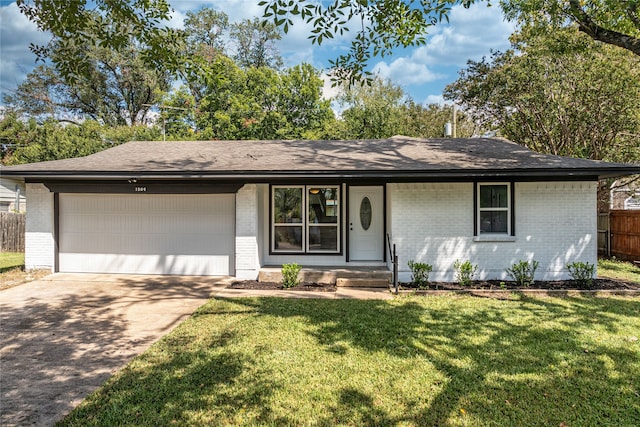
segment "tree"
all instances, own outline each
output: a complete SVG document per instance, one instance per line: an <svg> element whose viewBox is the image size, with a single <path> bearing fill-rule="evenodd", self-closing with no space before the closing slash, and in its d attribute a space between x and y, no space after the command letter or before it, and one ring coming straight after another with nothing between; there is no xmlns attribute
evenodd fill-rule
<svg viewBox="0 0 640 427"><path fill-rule="evenodd" d="M333 112L330 105L330 101L322 98L322 89L323 85L319 71L309 64L303 63L279 72L280 78L278 85L279 94L276 108L283 113L287 124L287 132L281 134L283 138L291 138L318 139L324 126L335 121Z"/></svg>
<svg viewBox="0 0 640 427"><path fill-rule="evenodd" d="M452 7L458 5L466 7L485 0L334 0L327 3L314 0L285 1L281 0L263 0L259 3L264 7L264 19L271 21L286 33L298 17L314 27L309 38L313 44L321 44L326 40L355 29L356 33L348 52L331 61L335 78L353 83L368 74L365 70L371 57L389 55L397 48L424 44L427 31L430 27L448 18ZM640 0L501 0L500 3L509 18L532 22L542 16L559 26L575 24L593 39L618 46L640 55L640 20L638 12Z"/></svg>
<svg viewBox="0 0 640 427"><path fill-rule="evenodd" d="M246 19L240 22L231 25L230 34L231 42L235 48L235 52L232 57L240 67L244 68L257 67L267 67L277 69L283 67L283 61L277 49L276 42L281 39L281 35L277 28L274 24L267 22L263 22L256 18L253 20Z"/></svg>
<svg viewBox="0 0 640 427"><path fill-rule="evenodd" d="M178 48L181 44L181 32L161 25L169 20L171 10L167 0L38 0L17 0L17 4L23 14L43 31L50 31L53 43L47 46L30 46L38 59L43 60L51 56L51 47L61 53L56 64L58 72L67 79L73 79L80 75L88 76L91 72L91 62L74 55L76 46L98 45L103 48L118 52L125 50L131 45L130 41L134 40L140 51L140 57L149 66L173 70L180 66Z"/></svg>
<svg viewBox="0 0 640 427"><path fill-rule="evenodd" d="M224 52L226 48L226 44L224 38L229 26L229 19L226 13L209 8L203 8L196 12L188 11L184 22L185 30L186 47L189 51L194 53L208 61L212 60L219 54Z"/></svg>
<svg viewBox="0 0 640 427"><path fill-rule="evenodd" d="M425 106L410 100L401 105L401 134L409 136L425 138L443 137L445 125L452 122L452 106L448 105L444 105L430 104ZM482 128L475 123L463 112L458 111L456 122L456 137L470 137L482 133Z"/></svg>
<svg viewBox="0 0 640 427"><path fill-rule="evenodd" d="M162 124L165 134L165 138L177 140L191 140L197 137L196 115L198 110L195 107L196 103L195 98L187 87L184 85L162 97L158 102L160 112L160 116L158 122Z"/></svg>
<svg viewBox="0 0 640 427"><path fill-rule="evenodd" d="M485 0L334 0L327 3L314 0L261 0L259 4L264 7L264 17L287 33L296 16L313 25L310 40L317 44L358 27L349 52L332 61L336 78L355 82L364 72L371 56L385 56L397 48L423 44L428 27L448 19L452 7L458 5L466 7ZM182 65L179 49L183 46L183 32L161 25L169 19L171 10L167 0L75 0L17 0L20 10L43 31L50 31L63 50L77 43L98 43L102 46L118 51L127 45L129 36L140 46L144 62L177 71ZM530 22L546 15L551 22L561 25L572 22L593 39L618 46L640 55L640 0L501 0L500 4L510 18L519 18ZM86 62L65 54L58 65L58 71L64 76L73 76L90 72ZM40 60L48 57L48 46L31 46Z"/></svg>
<svg viewBox="0 0 640 427"><path fill-rule="evenodd" d="M400 86L394 84L390 81L375 77L370 84L362 83L348 87L338 98L342 107L348 107L340 114L344 125L344 133L340 138L357 139L375 139L386 138L402 133L401 124L403 118L401 108L406 99L406 95Z"/></svg>
<svg viewBox="0 0 640 427"><path fill-rule="evenodd" d="M185 44L182 55L181 65L179 72L189 89L197 106L203 97L206 86L206 73L209 66L218 56L226 54L226 41L229 19L227 13L216 11L210 8L204 8L196 12L187 12L184 24Z"/></svg>
<svg viewBox="0 0 640 427"><path fill-rule="evenodd" d="M116 51L95 45L75 44L70 54L70 44L63 49L57 45L50 46L49 55L54 65L41 65L35 68L18 87L14 95L5 97L6 102L28 114L38 116L59 117L64 114L85 116L112 125L133 125L145 122L151 104L155 103L161 93L168 90L171 79L168 72L163 69L150 68L142 59L141 53L132 39L129 46ZM66 55L81 58L86 62L87 69L81 74L66 74L59 71L56 65L65 60Z"/></svg>
<svg viewBox="0 0 640 427"><path fill-rule="evenodd" d="M526 27L512 37L513 49L503 53L497 52L488 60L470 61L466 69L462 70L459 79L445 89L445 98L453 100L476 119L488 127L493 127L505 136L538 152L586 158L619 161L640 161L640 147L637 143L640 133L640 58L625 51L595 42L572 27L553 31L538 27Z"/></svg>
<svg viewBox="0 0 640 427"><path fill-rule="evenodd" d="M375 75L370 84L362 83L343 87L343 92L338 98L343 110L339 122L331 129L327 129L324 136L330 139L380 139L398 135L426 138L443 137L445 124L453 119L451 107L447 106L430 105L424 106L413 101L404 91L401 87L379 77ZM476 130L472 122L468 121L465 114L458 114L458 136L472 136Z"/></svg>
<svg viewBox="0 0 640 427"><path fill-rule="evenodd" d="M323 128L326 121L332 119L333 115L328 101L321 99L322 82L317 71L309 65L305 64L288 69L282 72L266 67L242 69L229 58L220 56L213 64L207 78L207 94L201 102L200 113L196 119L197 127L203 138L230 139L271 139L312 138Z"/></svg>
<svg viewBox="0 0 640 427"><path fill-rule="evenodd" d="M2 164L11 165L85 156L131 140L153 140L159 138L159 129L146 126L128 126L110 127L102 125L95 121L88 120L78 125L71 125L63 126L55 120L50 119L38 124L34 118L25 121L20 119L16 113L10 113L0 121L0 141L3 149L2 154Z"/></svg>
<svg viewBox="0 0 640 427"><path fill-rule="evenodd" d="M282 37L272 23L263 23L258 20L246 20L230 25L228 14L208 8L204 8L196 12L188 12L185 21L184 35L186 42L183 51L181 63L180 74L190 91L194 99L196 109L205 94L207 86L207 75L211 75L211 67L215 68L214 63L220 56L230 57L242 68L260 67L281 68L283 62L274 43Z"/></svg>
<svg viewBox="0 0 640 427"><path fill-rule="evenodd" d="M543 22L551 24L555 27L564 27L569 22L576 25L580 31L595 40L623 48L640 56L640 0L621 0L617 1L601 0L502 0L501 5L508 19L517 19L527 23Z"/></svg>
<svg viewBox="0 0 640 427"><path fill-rule="evenodd" d="M105 142L97 135L96 130L100 127L94 122L88 122L80 126L60 127L57 121L50 119L39 125L32 119L25 124L14 116L3 119L1 124L2 130L0 134L3 140L11 141L11 149L4 155L3 162L9 165L61 159L88 155L107 148Z"/></svg>

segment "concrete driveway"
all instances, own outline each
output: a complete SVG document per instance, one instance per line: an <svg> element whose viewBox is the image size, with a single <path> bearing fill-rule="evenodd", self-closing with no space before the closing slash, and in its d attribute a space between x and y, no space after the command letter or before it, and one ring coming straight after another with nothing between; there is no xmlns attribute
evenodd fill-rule
<svg viewBox="0 0 640 427"><path fill-rule="evenodd" d="M181 322L218 290L225 287L229 279L197 277L73 274L55 274L39 280L12 288L0 292L0 425L51 425L63 417L116 371Z"/></svg>

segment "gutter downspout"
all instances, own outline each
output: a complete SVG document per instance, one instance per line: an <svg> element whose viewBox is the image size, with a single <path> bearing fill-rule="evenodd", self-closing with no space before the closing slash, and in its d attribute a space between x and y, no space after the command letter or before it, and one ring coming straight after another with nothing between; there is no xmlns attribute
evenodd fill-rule
<svg viewBox="0 0 640 427"><path fill-rule="evenodd" d="M20 188L18 184L16 184L15 189L15 200L14 211L18 213L21 211L20 206Z"/></svg>

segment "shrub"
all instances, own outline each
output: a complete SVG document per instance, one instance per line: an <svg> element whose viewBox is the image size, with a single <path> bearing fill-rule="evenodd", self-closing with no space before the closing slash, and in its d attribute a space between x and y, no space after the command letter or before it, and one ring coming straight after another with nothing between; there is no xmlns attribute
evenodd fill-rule
<svg viewBox="0 0 640 427"><path fill-rule="evenodd" d="M468 260L462 263L457 259L454 264L454 268L456 271L456 281L461 285L465 286L469 286L473 280L477 270L478 266L473 264Z"/></svg>
<svg viewBox="0 0 640 427"><path fill-rule="evenodd" d="M284 288L290 288L295 286L299 284L298 275L302 267L296 263L289 264L283 264L281 272L282 272L282 284Z"/></svg>
<svg viewBox="0 0 640 427"><path fill-rule="evenodd" d="M509 268L505 270L513 279L519 286L527 287L534 284L534 278L535 272L540 262L533 260L530 262L522 260L518 261L520 262L514 264Z"/></svg>
<svg viewBox="0 0 640 427"><path fill-rule="evenodd" d="M412 282L417 285L419 289L427 289L429 281L429 274L433 269L432 265L418 262L414 262L414 260L409 260L408 265L412 272Z"/></svg>
<svg viewBox="0 0 640 427"><path fill-rule="evenodd" d="M592 286L595 273L595 265L587 262L574 262L566 265L570 275L576 282L579 286L584 287L590 288Z"/></svg>

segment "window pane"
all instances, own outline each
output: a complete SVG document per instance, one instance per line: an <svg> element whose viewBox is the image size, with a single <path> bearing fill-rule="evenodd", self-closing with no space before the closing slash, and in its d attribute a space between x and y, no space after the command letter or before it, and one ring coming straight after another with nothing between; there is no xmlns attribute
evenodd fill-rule
<svg viewBox="0 0 640 427"><path fill-rule="evenodd" d="M508 211L484 211L480 213L480 233L507 233L507 219Z"/></svg>
<svg viewBox="0 0 640 427"><path fill-rule="evenodd" d="M273 191L274 215L274 223L302 223L302 188L274 188Z"/></svg>
<svg viewBox="0 0 640 427"><path fill-rule="evenodd" d="M302 226L274 226L274 249L279 250L302 251Z"/></svg>
<svg viewBox="0 0 640 427"><path fill-rule="evenodd" d="M368 230L371 224L372 220L372 208L371 203L369 198L365 196L362 200L360 206L360 219L361 225L364 230Z"/></svg>
<svg viewBox="0 0 640 427"><path fill-rule="evenodd" d="M500 207L507 208L507 185L480 185L480 207L483 208Z"/></svg>
<svg viewBox="0 0 640 427"><path fill-rule="evenodd" d="M309 188L308 198L309 210L309 223L330 223L337 224L339 208L338 203L338 190L335 188Z"/></svg>
<svg viewBox="0 0 640 427"><path fill-rule="evenodd" d="M338 248L337 243L337 227L329 226L309 226L309 251L337 251Z"/></svg>

